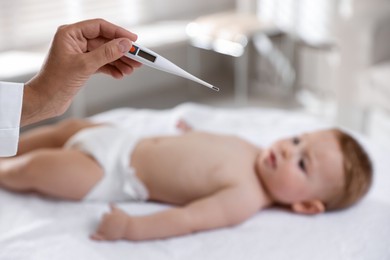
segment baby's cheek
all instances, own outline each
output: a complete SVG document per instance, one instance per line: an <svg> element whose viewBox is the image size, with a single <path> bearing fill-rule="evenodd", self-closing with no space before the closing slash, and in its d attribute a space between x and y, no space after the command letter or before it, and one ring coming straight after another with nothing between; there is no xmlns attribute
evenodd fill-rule
<svg viewBox="0 0 390 260"><path fill-rule="evenodd" d="M302 180L298 178L293 174L285 172L283 178L278 179L278 187L280 195L284 197L293 199L301 196L303 191L306 189L304 184Z"/></svg>
<svg viewBox="0 0 390 260"><path fill-rule="evenodd" d="M287 199L288 199L294 194L295 188L291 186L291 184L289 180L285 179L279 179L273 183L273 192L275 196L285 201Z"/></svg>

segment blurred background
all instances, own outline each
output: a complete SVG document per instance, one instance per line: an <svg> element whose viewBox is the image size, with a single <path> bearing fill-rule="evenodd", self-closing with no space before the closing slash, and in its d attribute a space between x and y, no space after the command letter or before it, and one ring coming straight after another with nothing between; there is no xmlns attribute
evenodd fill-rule
<svg viewBox="0 0 390 260"><path fill-rule="evenodd" d="M390 1L386 0L215 0L211 1L137 0L59 0L55 1L33 0L0 1L0 81L26 82L39 70L54 34L58 26L92 18L102 18L122 26L138 34L140 43L167 58L186 70L220 88L218 93L184 79L143 66L122 80L117 80L101 75L95 75L77 97L69 110L63 117L44 122L49 123L67 117L75 116L84 117L118 107L168 109L184 102L194 102L221 107L260 107L296 110L311 114L364 134L385 145L390 146L390 31Z"/></svg>

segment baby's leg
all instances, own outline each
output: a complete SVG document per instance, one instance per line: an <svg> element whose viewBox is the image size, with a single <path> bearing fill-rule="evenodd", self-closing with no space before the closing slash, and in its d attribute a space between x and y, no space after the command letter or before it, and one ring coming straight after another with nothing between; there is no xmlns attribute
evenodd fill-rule
<svg viewBox="0 0 390 260"><path fill-rule="evenodd" d="M21 135L19 143L18 151L18 155L20 155L30 151L42 148L57 148L62 147L69 138L79 131L85 128L92 127L98 125L87 120L83 119L69 119L58 123L54 125L45 126L36 128L26 132Z"/></svg>
<svg viewBox="0 0 390 260"><path fill-rule="evenodd" d="M19 156L3 160L0 164L0 186L16 192L33 191L46 195L57 198L75 200L80 200L96 185L103 175L103 170L95 160L81 152L76 150L48 149L42 149Z"/></svg>

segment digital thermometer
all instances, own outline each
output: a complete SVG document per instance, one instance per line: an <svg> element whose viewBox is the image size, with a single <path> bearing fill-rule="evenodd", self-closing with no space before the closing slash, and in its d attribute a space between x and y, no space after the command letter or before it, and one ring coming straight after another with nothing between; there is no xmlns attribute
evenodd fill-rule
<svg viewBox="0 0 390 260"><path fill-rule="evenodd" d="M146 65L154 68L160 70L185 78L189 79L205 86L216 91L219 91L219 88L212 85L198 78L182 69L170 61L145 47L143 47L138 44L133 43L131 48L129 52L125 56Z"/></svg>

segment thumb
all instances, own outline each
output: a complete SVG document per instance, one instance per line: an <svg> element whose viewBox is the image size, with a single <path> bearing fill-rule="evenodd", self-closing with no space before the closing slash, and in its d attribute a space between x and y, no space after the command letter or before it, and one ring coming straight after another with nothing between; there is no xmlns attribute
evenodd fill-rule
<svg viewBox="0 0 390 260"><path fill-rule="evenodd" d="M130 40L126 38L119 38L110 41L102 45L98 48L88 53L87 58L89 60L88 64L94 64L96 70L103 66L116 60L122 57L125 53L129 51L132 44Z"/></svg>
<svg viewBox="0 0 390 260"><path fill-rule="evenodd" d="M93 240L100 241L105 240L103 236L98 233L93 233L95 234L90 235L90 238Z"/></svg>
<svg viewBox="0 0 390 260"><path fill-rule="evenodd" d="M118 209L118 208L114 203L110 203L110 208L111 212L112 212Z"/></svg>

